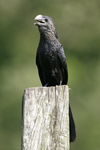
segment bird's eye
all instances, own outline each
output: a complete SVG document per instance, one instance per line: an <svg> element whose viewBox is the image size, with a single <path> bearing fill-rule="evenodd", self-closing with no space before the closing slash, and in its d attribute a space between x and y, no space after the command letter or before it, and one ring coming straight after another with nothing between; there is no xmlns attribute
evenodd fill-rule
<svg viewBox="0 0 100 150"><path fill-rule="evenodd" d="M48 19L45 19L46 22L48 22Z"/></svg>

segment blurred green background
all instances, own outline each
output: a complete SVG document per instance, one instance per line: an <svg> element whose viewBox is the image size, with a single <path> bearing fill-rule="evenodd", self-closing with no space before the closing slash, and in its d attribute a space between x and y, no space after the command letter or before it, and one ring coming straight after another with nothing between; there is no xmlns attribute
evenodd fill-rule
<svg viewBox="0 0 100 150"><path fill-rule="evenodd" d="M36 15L41 14L51 16L55 22L59 37L59 39L62 44L64 48L67 60L68 65L69 77L68 85L73 90L70 90L70 101L73 113L75 119L77 134L77 141L71 144L71 150L100 150L100 0L80 0L53 0L49 1L43 0L0 0L0 150L17 150L21 149L21 117L22 97L24 90L29 87L41 86L35 62L36 52L39 41L39 33L37 28L34 24L34 19Z"/></svg>

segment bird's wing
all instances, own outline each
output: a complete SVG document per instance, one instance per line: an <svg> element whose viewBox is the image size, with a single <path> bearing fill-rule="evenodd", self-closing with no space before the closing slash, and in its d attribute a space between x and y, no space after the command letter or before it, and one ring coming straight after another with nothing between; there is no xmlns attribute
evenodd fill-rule
<svg viewBox="0 0 100 150"><path fill-rule="evenodd" d="M45 81L44 81L41 69L40 61L39 60L38 54L37 52L36 59L36 64L38 68L38 70L39 76L43 87L45 85Z"/></svg>
<svg viewBox="0 0 100 150"><path fill-rule="evenodd" d="M62 84L67 84L68 80L68 72L66 58L64 52L64 50L62 46L61 44L61 46L58 50L57 48L57 53L58 59L60 63L63 76L63 79Z"/></svg>

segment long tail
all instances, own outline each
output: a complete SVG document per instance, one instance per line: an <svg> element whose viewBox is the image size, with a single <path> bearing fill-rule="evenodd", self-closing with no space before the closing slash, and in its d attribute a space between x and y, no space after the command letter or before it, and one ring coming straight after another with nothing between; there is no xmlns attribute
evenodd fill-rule
<svg viewBox="0 0 100 150"><path fill-rule="evenodd" d="M74 142L76 138L76 134L75 125L73 117L71 110L70 104L69 106L69 120L70 134L70 142Z"/></svg>

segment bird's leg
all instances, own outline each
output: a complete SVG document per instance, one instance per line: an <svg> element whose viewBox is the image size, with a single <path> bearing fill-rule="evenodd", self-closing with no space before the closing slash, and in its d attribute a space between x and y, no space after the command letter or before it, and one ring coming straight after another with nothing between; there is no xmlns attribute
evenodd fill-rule
<svg viewBox="0 0 100 150"><path fill-rule="evenodd" d="M60 85L62 85L62 81L60 81Z"/></svg>
<svg viewBox="0 0 100 150"><path fill-rule="evenodd" d="M49 86L48 85L48 83L43 86L45 87Z"/></svg>

